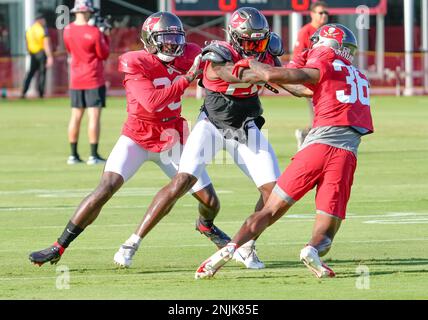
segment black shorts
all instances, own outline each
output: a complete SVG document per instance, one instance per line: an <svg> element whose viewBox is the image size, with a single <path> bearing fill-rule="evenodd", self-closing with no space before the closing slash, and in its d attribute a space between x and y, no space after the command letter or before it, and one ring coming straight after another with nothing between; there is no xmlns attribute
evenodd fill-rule
<svg viewBox="0 0 428 320"><path fill-rule="evenodd" d="M73 108L78 108L97 107L101 108L106 106L106 88L107 87L103 86L95 89L81 90L76 90L70 89L71 106Z"/></svg>

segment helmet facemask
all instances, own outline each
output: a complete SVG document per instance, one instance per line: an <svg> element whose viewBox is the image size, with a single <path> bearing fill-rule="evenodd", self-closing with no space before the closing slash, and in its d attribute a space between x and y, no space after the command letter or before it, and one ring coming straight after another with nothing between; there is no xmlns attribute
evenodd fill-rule
<svg viewBox="0 0 428 320"><path fill-rule="evenodd" d="M264 53L268 47L269 41L269 34L264 35L264 38L255 39L240 37L235 33L232 33L231 38L234 46L243 56L248 57L257 57Z"/></svg>
<svg viewBox="0 0 428 320"><path fill-rule="evenodd" d="M157 55L162 61L169 62L182 55L184 51L185 43L186 45L185 37L185 33L181 22L178 17L170 13L164 12L160 12L155 14L154 14L147 19L143 26L141 40L143 43L145 48L149 53Z"/></svg>
<svg viewBox="0 0 428 320"><path fill-rule="evenodd" d="M156 48L157 53L160 54L171 57L177 57L182 55L184 50L185 42L185 36L184 32L182 33L171 33L157 32L152 35L151 39L153 43Z"/></svg>
<svg viewBox="0 0 428 320"><path fill-rule="evenodd" d="M229 35L231 43L235 49L244 57L252 57L259 58L265 53L268 47L270 35L270 30L269 25L264 15L255 8L247 7L243 7L234 12L229 23L227 31Z"/></svg>

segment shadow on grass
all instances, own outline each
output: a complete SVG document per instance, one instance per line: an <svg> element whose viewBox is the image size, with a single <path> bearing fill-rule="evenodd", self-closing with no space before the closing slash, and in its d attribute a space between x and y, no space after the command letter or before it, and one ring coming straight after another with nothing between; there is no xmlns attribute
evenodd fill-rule
<svg viewBox="0 0 428 320"><path fill-rule="evenodd" d="M98 272L104 272L108 273L115 272L120 275L121 274L137 275L158 274L171 273L190 272L194 272L197 268L173 268L169 269L163 266L162 269L153 269L153 268L145 270L142 266L136 266L132 268L122 268L113 266L108 268L78 268L80 267L70 269L70 272L74 272L77 274L84 274Z"/></svg>
<svg viewBox="0 0 428 320"><path fill-rule="evenodd" d="M375 265L383 265L402 266L423 265L428 265L428 258L407 258L403 259L393 258L385 258L381 259L377 258L373 258L371 259L359 259L343 260L327 259L324 261L334 264L354 264Z"/></svg>
<svg viewBox="0 0 428 320"><path fill-rule="evenodd" d="M342 267L356 269L351 272L343 271L336 276L339 278L343 278L358 277L362 274L355 271L358 266L367 266L371 276L382 275L387 275L405 273L405 274L414 273L428 273L428 258L408 258L404 259L386 258L382 259L376 258L371 259L351 259L347 260L325 259L324 261L333 269ZM297 261L267 261L265 264L267 269L281 269L300 268L303 266L301 262ZM406 269L404 267L420 267L418 268ZM383 266L386 270L379 270ZM373 270L372 266L378 270L374 270Z"/></svg>
<svg viewBox="0 0 428 320"><path fill-rule="evenodd" d="M370 259L353 259L343 260L331 259L327 258L322 260L332 266L336 265L340 266L348 264L349 265L365 265L369 266L373 265L398 266L403 266L428 265L428 258L408 258L402 259L388 258L380 259L376 258ZM299 267L303 264L297 260L295 261L265 261L266 268L288 268Z"/></svg>
<svg viewBox="0 0 428 320"><path fill-rule="evenodd" d="M412 273L421 274L428 274L428 258L386 259L373 258L375 259L351 259L345 260L325 259L325 262L334 269L337 268L351 269L352 271L343 270L337 274L337 278L354 278L362 275L356 272L356 268L362 265L367 266L371 276L376 276L396 274L408 274ZM137 265L130 269L120 268L114 266L105 268L74 268L69 270L78 274L84 274L103 271L107 273L113 272L118 274L139 275L164 274L185 273L191 273L195 272L197 266L192 267L178 266L163 266L157 269L152 267L144 270L144 266ZM265 261L266 268L260 271L260 275L245 273L237 278L257 278L259 279L295 277L295 274L287 274L291 269L302 270L304 267L300 261ZM223 271L230 270L240 270L245 271L245 268L240 264L229 263L223 269ZM276 269L288 269L286 273L269 273L269 270L274 270ZM417 268L407 269L404 267L419 267ZM253 272L258 270L248 270Z"/></svg>

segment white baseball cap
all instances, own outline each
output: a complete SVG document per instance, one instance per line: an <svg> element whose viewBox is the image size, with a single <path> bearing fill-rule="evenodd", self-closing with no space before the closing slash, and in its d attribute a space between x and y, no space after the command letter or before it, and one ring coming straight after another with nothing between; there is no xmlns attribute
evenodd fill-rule
<svg viewBox="0 0 428 320"><path fill-rule="evenodd" d="M75 3L74 7L71 11L71 13L84 12L95 12L95 11L92 0L76 0Z"/></svg>

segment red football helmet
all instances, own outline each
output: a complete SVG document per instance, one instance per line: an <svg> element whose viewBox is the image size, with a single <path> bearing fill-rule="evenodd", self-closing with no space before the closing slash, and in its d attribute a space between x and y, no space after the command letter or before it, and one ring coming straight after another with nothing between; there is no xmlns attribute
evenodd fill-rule
<svg viewBox="0 0 428 320"><path fill-rule="evenodd" d="M180 19L174 14L167 12L157 12L148 17L142 26L141 35L141 39L144 44L146 50L151 53L173 58L180 56L183 54L185 43L185 34L183 25Z"/></svg>
<svg viewBox="0 0 428 320"><path fill-rule="evenodd" d="M270 36L270 30L269 25L264 15L256 9L251 7L244 7L237 10L232 14L227 31L230 37L231 43L237 51L247 57L252 56L258 56L264 53L267 49Z"/></svg>
<svg viewBox="0 0 428 320"><path fill-rule="evenodd" d="M312 49L321 46L327 46L335 49L339 51L343 57L352 62L355 55L358 49L358 45L357 40L355 36L352 31L343 25L339 24L327 24L317 30L311 38L312 44Z"/></svg>

